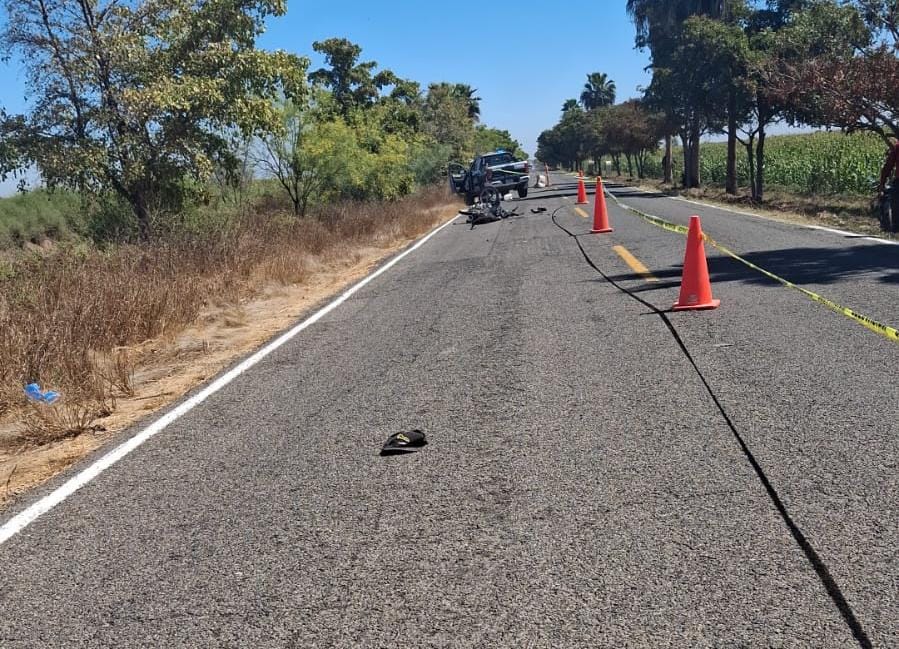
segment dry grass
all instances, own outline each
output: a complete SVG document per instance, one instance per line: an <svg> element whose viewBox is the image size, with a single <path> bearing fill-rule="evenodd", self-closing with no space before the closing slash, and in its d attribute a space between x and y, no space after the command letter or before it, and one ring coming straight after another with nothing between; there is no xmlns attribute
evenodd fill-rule
<svg viewBox="0 0 899 649"><path fill-rule="evenodd" d="M61 247L48 251L23 253L0 261L0 419L24 421L16 444L41 445L89 431L97 420L115 410L116 400L133 394L133 374L142 362L139 344L150 339L174 336L196 321L202 310L211 304L239 304L272 283L284 285L303 283L318 267L353 258L354 251L371 246L385 246L400 239L414 237L432 227L438 217L434 208L447 203L446 192L435 189L392 203L347 203L326 207L314 216L300 221L270 205L259 207L227 229L213 234L144 246L121 246L105 251L89 247ZM31 381L63 393L63 399L52 407L27 402L22 387ZM241 309L235 309L230 326L243 326Z"/></svg>

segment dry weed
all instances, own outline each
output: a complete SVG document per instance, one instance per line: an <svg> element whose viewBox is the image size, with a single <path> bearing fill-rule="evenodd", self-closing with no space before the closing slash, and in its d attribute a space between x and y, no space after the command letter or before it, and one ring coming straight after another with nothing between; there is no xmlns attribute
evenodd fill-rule
<svg viewBox="0 0 899 649"><path fill-rule="evenodd" d="M133 395L133 373L140 356L127 350L158 336L172 336L196 320L203 307L211 302L238 304L272 282L284 285L302 282L318 267L351 257L358 248L390 244L401 238L412 238L434 225L439 213L433 209L448 202L445 191L434 189L390 203L350 202L326 206L310 217L298 220L285 212L271 212L271 205L260 205L229 229L199 237L161 242L146 246L122 245L106 251L89 247L61 246L49 253L5 254L0 282L0 416L22 413L27 425L24 441L38 445L90 430L95 420L114 410L116 397ZM31 381L64 394L56 406L28 403L22 387ZM240 327L242 316L237 315L233 324Z"/></svg>

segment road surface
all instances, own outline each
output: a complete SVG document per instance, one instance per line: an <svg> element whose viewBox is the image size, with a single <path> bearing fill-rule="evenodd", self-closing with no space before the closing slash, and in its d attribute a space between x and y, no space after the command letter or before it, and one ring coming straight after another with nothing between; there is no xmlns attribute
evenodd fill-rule
<svg viewBox="0 0 899 649"><path fill-rule="evenodd" d="M554 174L554 186L516 202L524 215L471 229L461 217L328 314L0 546L0 647L897 647L899 634L899 346L709 248L710 275L721 309L698 313L664 313L676 299L685 237L656 227L610 202L612 235L588 235L590 222L575 210L572 178ZM888 325L899 322L899 247L731 213L613 187L621 202L680 224L699 212L706 232L759 265ZM431 442L420 454L383 458L377 452L389 433L421 427ZM56 488L99 454L13 507L0 524Z"/></svg>

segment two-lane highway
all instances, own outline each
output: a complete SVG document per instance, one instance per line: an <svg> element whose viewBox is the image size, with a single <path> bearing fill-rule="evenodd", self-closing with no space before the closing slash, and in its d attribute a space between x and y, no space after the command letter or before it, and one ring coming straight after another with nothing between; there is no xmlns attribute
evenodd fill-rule
<svg viewBox="0 0 899 649"><path fill-rule="evenodd" d="M587 261L651 305L666 310L675 299L684 241L609 203L615 233L589 236L589 221L574 211L571 180L558 175L555 186L518 202L524 215L472 228L459 219L291 340L0 546L0 646L502 647L899 646L899 522L896 364L899 346L709 250L718 311L667 315L690 355L686 355L659 314L605 280ZM865 243L797 227L704 212L705 229L743 254L773 252L765 262L804 249L800 280L889 323L896 290L887 256L876 265L856 259ZM388 434L413 427L425 430L430 444L412 456L381 458L377 451ZM627 195L620 199L674 221L690 210L673 200ZM837 252L845 274L814 258L817 249ZM10 516L52 490L59 480L17 507Z"/></svg>

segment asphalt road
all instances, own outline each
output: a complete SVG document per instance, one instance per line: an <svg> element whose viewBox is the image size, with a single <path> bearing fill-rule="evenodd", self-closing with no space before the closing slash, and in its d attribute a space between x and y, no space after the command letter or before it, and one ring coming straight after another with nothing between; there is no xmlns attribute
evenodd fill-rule
<svg viewBox="0 0 899 649"><path fill-rule="evenodd" d="M572 179L556 175L554 187L515 202L526 214L472 229L460 219L315 324L0 547L0 647L899 647L899 346L730 260L708 250L718 311L659 315L675 301L684 241L609 203L614 234L588 235L590 223L574 210ZM698 211L709 234L769 269L891 325L899 319L899 247L726 213L614 187L623 202L679 223ZM423 428L431 444L414 456L378 458L379 446L391 432ZM660 281L650 282L626 263L614 247L623 246ZM63 477L15 507L7 518L59 484Z"/></svg>

